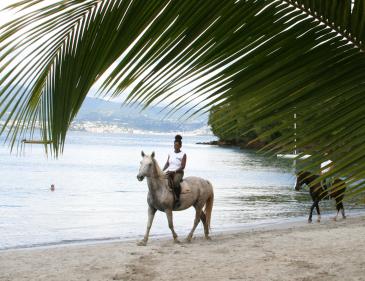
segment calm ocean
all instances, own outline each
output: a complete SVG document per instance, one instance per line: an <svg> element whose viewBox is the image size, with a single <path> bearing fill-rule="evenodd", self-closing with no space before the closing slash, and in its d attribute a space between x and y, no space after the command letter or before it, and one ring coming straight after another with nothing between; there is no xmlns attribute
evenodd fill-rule
<svg viewBox="0 0 365 281"><path fill-rule="evenodd" d="M173 145L173 135L97 134L70 131L64 153L58 160L46 159L40 146L27 146L23 155L10 154L6 146L0 146L0 249L18 248L88 241L99 241L117 239L137 239L143 237L147 219L147 207L146 203L147 189L146 181L139 182L136 178L141 157L140 153L142 149L147 153L155 152L158 161L162 167ZM209 179L215 188L215 198L212 221L212 233L278 220L282 221L307 214L311 202L307 192L298 193L293 190L294 180L290 161L265 158L251 151L196 144L196 142L212 140L212 136L185 136L183 140L183 149L187 154L188 158L185 176L193 175ZM186 236L192 225L194 216L194 209L174 213L175 230L182 237ZM151 230L151 236L165 236L171 234L164 213L158 212ZM325 212L334 212L334 202L327 202L323 204ZM202 228L200 224L196 231L196 235L202 235ZM50 191L50 184L55 184L55 192ZM345 204L348 209L352 207Z"/></svg>

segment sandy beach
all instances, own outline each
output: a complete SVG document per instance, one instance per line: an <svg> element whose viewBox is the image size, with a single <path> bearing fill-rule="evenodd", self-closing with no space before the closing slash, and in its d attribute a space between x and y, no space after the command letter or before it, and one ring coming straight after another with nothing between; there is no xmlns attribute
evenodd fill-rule
<svg viewBox="0 0 365 281"><path fill-rule="evenodd" d="M365 280L365 217L361 216L335 222L326 217L321 223L308 224L304 221L243 230L229 233L213 233L211 242L204 240L200 231L191 243L185 243L181 235L182 244L174 244L171 239L151 239L146 247L137 246L135 241L116 242L87 245L67 245L54 247L10 250L0 252L0 281L21 280L121 280L310 280Z"/></svg>

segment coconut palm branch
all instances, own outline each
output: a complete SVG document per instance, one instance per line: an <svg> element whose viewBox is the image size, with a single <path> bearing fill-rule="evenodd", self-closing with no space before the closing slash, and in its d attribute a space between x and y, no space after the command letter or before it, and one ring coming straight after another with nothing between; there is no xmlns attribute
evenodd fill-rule
<svg viewBox="0 0 365 281"><path fill-rule="evenodd" d="M6 120L1 132L13 148L21 139L38 133L44 141L53 141L47 146L56 157L63 150L67 131L90 89L99 80L99 94L115 97L124 95L127 103L155 104L172 96L174 110L192 103L187 115L206 110L213 106L235 105L221 120L220 124L227 130L239 130L230 120L244 115L245 129L242 134L247 133L247 128L276 126L261 135L270 134L272 130L282 130L283 134L267 147L268 151L285 152L293 149L294 145L302 152L314 155L307 166L318 166L325 154L337 163L331 174L347 176L349 183L363 178L365 151L361 141L364 133L365 106L362 98L365 88L365 1L307 0L178 1L108 0L62 1L31 0L17 1L9 9L21 10L21 15L0 28L0 116ZM294 111L297 115L298 133L295 144L293 134L287 128L292 127ZM361 184L353 188L353 195L361 189ZM190 86L189 92L182 94L181 90ZM197 106L194 99L204 99Z"/></svg>

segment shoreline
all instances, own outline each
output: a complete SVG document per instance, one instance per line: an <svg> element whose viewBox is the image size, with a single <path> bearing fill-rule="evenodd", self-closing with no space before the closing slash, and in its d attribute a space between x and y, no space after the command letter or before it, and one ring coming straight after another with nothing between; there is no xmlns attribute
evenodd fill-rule
<svg viewBox="0 0 365 281"><path fill-rule="evenodd" d="M74 244L0 251L0 281L26 280L171 280L172 275L181 280L343 280L365 280L365 242L363 238L365 231L365 214L351 216L345 220L332 221L329 216L325 216L321 223L294 222L280 223L275 226L269 225L228 232L213 232L211 241L206 241L199 231L191 243L174 244L171 238L159 238L151 237L146 247L136 246L136 239L129 241L104 242L89 244Z"/></svg>
<svg viewBox="0 0 365 281"><path fill-rule="evenodd" d="M217 139L219 140L214 140L202 142L198 142L195 144L202 145L213 145L221 147L230 148L230 147L235 148L242 149L255 150L259 150L263 148L268 144L266 143L257 141L255 142L246 142L240 141L242 142L237 141L227 140L221 140Z"/></svg>
<svg viewBox="0 0 365 281"><path fill-rule="evenodd" d="M93 238L82 240L78 239L74 240L66 240L45 243L26 245L22 245L5 248L0 248L0 255L5 252L35 250L39 249L42 250L67 247L80 246L89 246L102 244L132 242L143 238L143 232L135 236L121 237L109 237ZM258 231L267 229L276 230L293 226L302 225L303 223L307 223L307 215L283 218L261 220L253 222L241 224L235 227L229 227L218 229L213 228L211 231L211 235L229 235L239 233L254 231ZM150 240L162 241L171 239L171 233L153 235L153 225L150 234ZM365 210L348 210L346 215L351 218L365 217ZM323 210L321 216L323 221L321 222L330 220L334 216L333 212L324 213ZM198 237L203 236L203 230L198 227L193 235ZM317 215L314 214L313 219L313 223L315 223ZM181 232L180 236L186 234L187 236L188 230L183 234Z"/></svg>

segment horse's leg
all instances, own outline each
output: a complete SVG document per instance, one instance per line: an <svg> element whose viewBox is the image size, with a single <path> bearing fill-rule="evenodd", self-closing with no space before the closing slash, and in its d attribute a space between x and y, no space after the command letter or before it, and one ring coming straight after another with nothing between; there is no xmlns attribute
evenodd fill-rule
<svg viewBox="0 0 365 281"><path fill-rule="evenodd" d="M316 207L317 215L317 222L319 223L321 221L321 217L320 213L319 204L317 203L315 207Z"/></svg>
<svg viewBox="0 0 365 281"><path fill-rule="evenodd" d="M341 190L341 194L342 193L340 197L341 211L343 219L346 219L345 211L344 209L343 202L344 194L346 190L346 185L344 181L343 183L343 189Z"/></svg>
<svg viewBox="0 0 365 281"><path fill-rule="evenodd" d="M191 242L192 237L195 230L200 221L201 214L202 212L202 208L198 207L196 207L196 212L195 216L194 223L193 227L186 239L188 241L186 242Z"/></svg>
<svg viewBox="0 0 365 281"><path fill-rule="evenodd" d="M334 218L335 222L337 219L338 215L341 209L342 217L345 219L346 218L344 210L344 207L342 202L342 198L336 198L336 205L337 213L335 217Z"/></svg>
<svg viewBox="0 0 365 281"><path fill-rule="evenodd" d="M335 217L332 219L335 221L337 221L337 218L341 208L340 205L339 200L336 196L335 200L336 202L336 208L337 212Z"/></svg>
<svg viewBox="0 0 365 281"><path fill-rule="evenodd" d="M209 228L206 221L206 216L204 212L201 212L200 218L203 224L204 228L205 237L208 241L209 240L211 239L209 235Z"/></svg>
<svg viewBox="0 0 365 281"><path fill-rule="evenodd" d="M179 243L179 240L176 238L178 237L175 231L174 232L173 219L172 210L170 209L166 209L165 212L167 216L168 222L169 227L171 231L175 242L178 243Z"/></svg>
<svg viewBox="0 0 365 281"><path fill-rule="evenodd" d="M315 206L318 205L319 201L317 198L313 203L310 209L310 215L309 213L308 223L311 223L312 221L312 214Z"/></svg>
<svg viewBox="0 0 365 281"><path fill-rule="evenodd" d="M344 207L342 202L340 203L341 205L341 211L343 219L347 219L346 218Z"/></svg>
<svg viewBox="0 0 365 281"><path fill-rule="evenodd" d="M346 188L345 188L339 192L341 192L341 194L338 198L338 202L337 202L337 197L336 200L336 204L338 203L339 209L341 210L341 212L343 219L347 219L346 218L345 212L343 204L344 193Z"/></svg>
<svg viewBox="0 0 365 281"><path fill-rule="evenodd" d="M335 217L332 218L334 219L332 220L337 221L337 218L340 210L336 204L336 206L337 212Z"/></svg>
<svg viewBox="0 0 365 281"><path fill-rule="evenodd" d="M142 240L136 244L139 246L146 246L148 240L150 229L152 225L152 224L156 211L157 210L149 206L148 211L148 220L146 232L144 236L143 240Z"/></svg>

